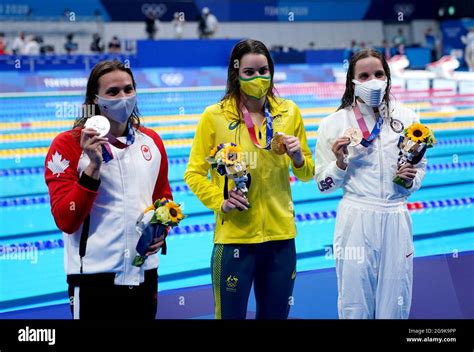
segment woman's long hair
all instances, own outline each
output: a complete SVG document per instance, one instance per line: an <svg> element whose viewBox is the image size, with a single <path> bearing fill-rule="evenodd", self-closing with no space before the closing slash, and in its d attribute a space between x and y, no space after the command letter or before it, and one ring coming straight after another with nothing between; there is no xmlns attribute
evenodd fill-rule
<svg viewBox="0 0 474 352"><path fill-rule="evenodd" d="M267 59L271 78L270 87L266 95L268 103L271 104L271 101L275 99L274 92L274 84L273 80L274 72L274 64L270 54L267 48L261 41L248 39L239 42L233 49L230 58L228 68L226 91L224 96L221 101L233 98L237 103L236 107L240 106L240 92L239 69L243 55L250 53L257 54L263 54Z"/></svg>
<svg viewBox="0 0 474 352"><path fill-rule="evenodd" d="M391 78L390 69L388 64L383 54L376 50L372 49L363 49L355 54L350 60L349 66L346 77L346 86L344 94L341 100L341 104L337 110L340 110L352 105L354 101L354 84L352 81L355 77L355 66L358 61L365 58L372 57L379 59L381 62L387 78L387 87L384 95L383 100L386 104L388 113L390 111L389 106L390 100L389 96L391 87Z"/></svg>
<svg viewBox="0 0 474 352"><path fill-rule="evenodd" d="M94 102L99 90L99 78L106 74L118 70L123 71L129 74L132 80L134 90L136 91L136 83L132 71L122 63L116 60L106 60L98 63L92 70L87 83L86 94L81 116L76 119L73 127L83 127L86 120L93 115L100 115L100 107ZM136 105L131 115L132 117L132 123L137 129L140 125L140 121L138 108Z"/></svg>

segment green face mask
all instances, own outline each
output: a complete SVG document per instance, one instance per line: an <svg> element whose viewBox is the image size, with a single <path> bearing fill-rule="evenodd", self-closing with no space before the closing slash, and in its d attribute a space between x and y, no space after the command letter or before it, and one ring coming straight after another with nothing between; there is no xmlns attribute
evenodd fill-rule
<svg viewBox="0 0 474 352"><path fill-rule="evenodd" d="M239 77L241 91L247 95L256 99L260 99L266 95L270 87L271 81L271 76L257 76L250 78L246 79L246 78Z"/></svg>

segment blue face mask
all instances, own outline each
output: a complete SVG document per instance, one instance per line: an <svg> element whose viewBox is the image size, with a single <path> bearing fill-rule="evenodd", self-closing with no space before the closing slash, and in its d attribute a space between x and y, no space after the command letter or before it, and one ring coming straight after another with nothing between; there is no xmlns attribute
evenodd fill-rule
<svg viewBox="0 0 474 352"><path fill-rule="evenodd" d="M136 105L136 95L130 97L114 99L107 99L96 95L98 99L97 105L98 105L102 114L111 119L121 124L127 122L133 111Z"/></svg>

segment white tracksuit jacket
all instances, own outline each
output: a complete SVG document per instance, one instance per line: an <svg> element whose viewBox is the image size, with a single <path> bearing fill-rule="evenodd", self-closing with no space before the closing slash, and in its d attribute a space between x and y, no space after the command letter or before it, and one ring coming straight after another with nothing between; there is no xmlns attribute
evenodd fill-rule
<svg viewBox="0 0 474 352"><path fill-rule="evenodd" d="M83 274L115 273L115 285L137 286L144 281L144 271L157 268L159 263L158 255L150 256L142 267L133 266L132 261L136 253L135 248L139 239L139 235L136 230L136 221L140 214L156 200L164 197L172 199L168 178L168 161L163 142L155 131L141 126L135 133L135 142L127 148L119 149L110 145L114 158L110 161L102 165L100 172L100 187L95 191L81 185L80 179L83 172L89 163L89 158L82 150L79 139L80 133L79 128L61 133L53 140L45 160L45 176L51 200L52 214L57 225L64 233L65 270L67 275L82 273L79 251L81 234L85 217L90 214L90 225L85 256L83 258ZM117 138L125 143L125 136Z"/></svg>
<svg viewBox="0 0 474 352"><path fill-rule="evenodd" d="M384 113L385 118L379 135L367 148L361 145L348 147L349 163L346 170L340 170L336 164L336 158L331 149L335 140L341 137L349 127L359 127L351 106L338 111L323 119L318 130L318 139L316 147L315 179L321 193L330 193L341 187L343 191L343 197L338 208L334 238L334 252L338 282L338 309L340 318L408 318L411 302L413 247L411 219L406 206L406 200L409 195L420 188L425 171L426 159L424 158L416 165L417 173L410 190L393 183L399 154L398 141L401 134L392 130L389 117ZM405 128L420 120L413 111L392 102L390 108L390 116L401 121ZM374 128L375 119L367 105L358 103L369 132Z"/></svg>

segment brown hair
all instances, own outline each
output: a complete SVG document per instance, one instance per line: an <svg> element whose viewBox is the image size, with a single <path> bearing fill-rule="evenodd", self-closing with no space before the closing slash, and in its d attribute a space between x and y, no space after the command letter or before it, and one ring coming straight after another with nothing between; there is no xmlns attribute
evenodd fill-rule
<svg viewBox="0 0 474 352"><path fill-rule="evenodd" d="M355 70L355 65L359 60L370 57L374 57L380 60L381 62L387 78L387 87L383 99L387 106L387 111L390 111L389 106L390 100L389 96L391 87L391 78L390 69L386 60L383 54L376 50L372 49L363 49L358 52L353 56L351 57L346 77L346 86L345 91L341 100L341 104L337 110L340 110L352 105L354 101L354 84L352 81L355 77L354 78Z"/></svg>
<svg viewBox="0 0 474 352"><path fill-rule="evenodd" d="M275 99L274 92L273 94L274 86L273 78L274 74L274 64L270 54L267 48L261 41L249 39L245 39L236 44L232 51L229 62L228 69L226 91L224 96L221 101L232 98L236 100L237 108L240 104L240 93L239 70L241 60L244 55L250 53L264 55L267 59L271 78L270 87L267 94L267 99L269 105L270 101L268 98Z"/></svg>
<svg viewBox="0 0 474 352"><path fill-rule="evenodd" d="M92 112L94 114L100 114L100 109L98 105L94 103L99 89L99 78L106 74L118 70L126 72L129 74L132 80L134 90L136 90L136 83L132 72L129 67L125 66L124 64L116 60L104 60L95 65L91 72L87 83L86 94L84 104L84 108L82 110L82 116L77 118L74 123L74 128L78 127L82 127L91 114L88 109L89 105L93 107ZM140 125L140 121L138 108L136 105L131 115L132 117L132 124L138 128Z"/></svg>

